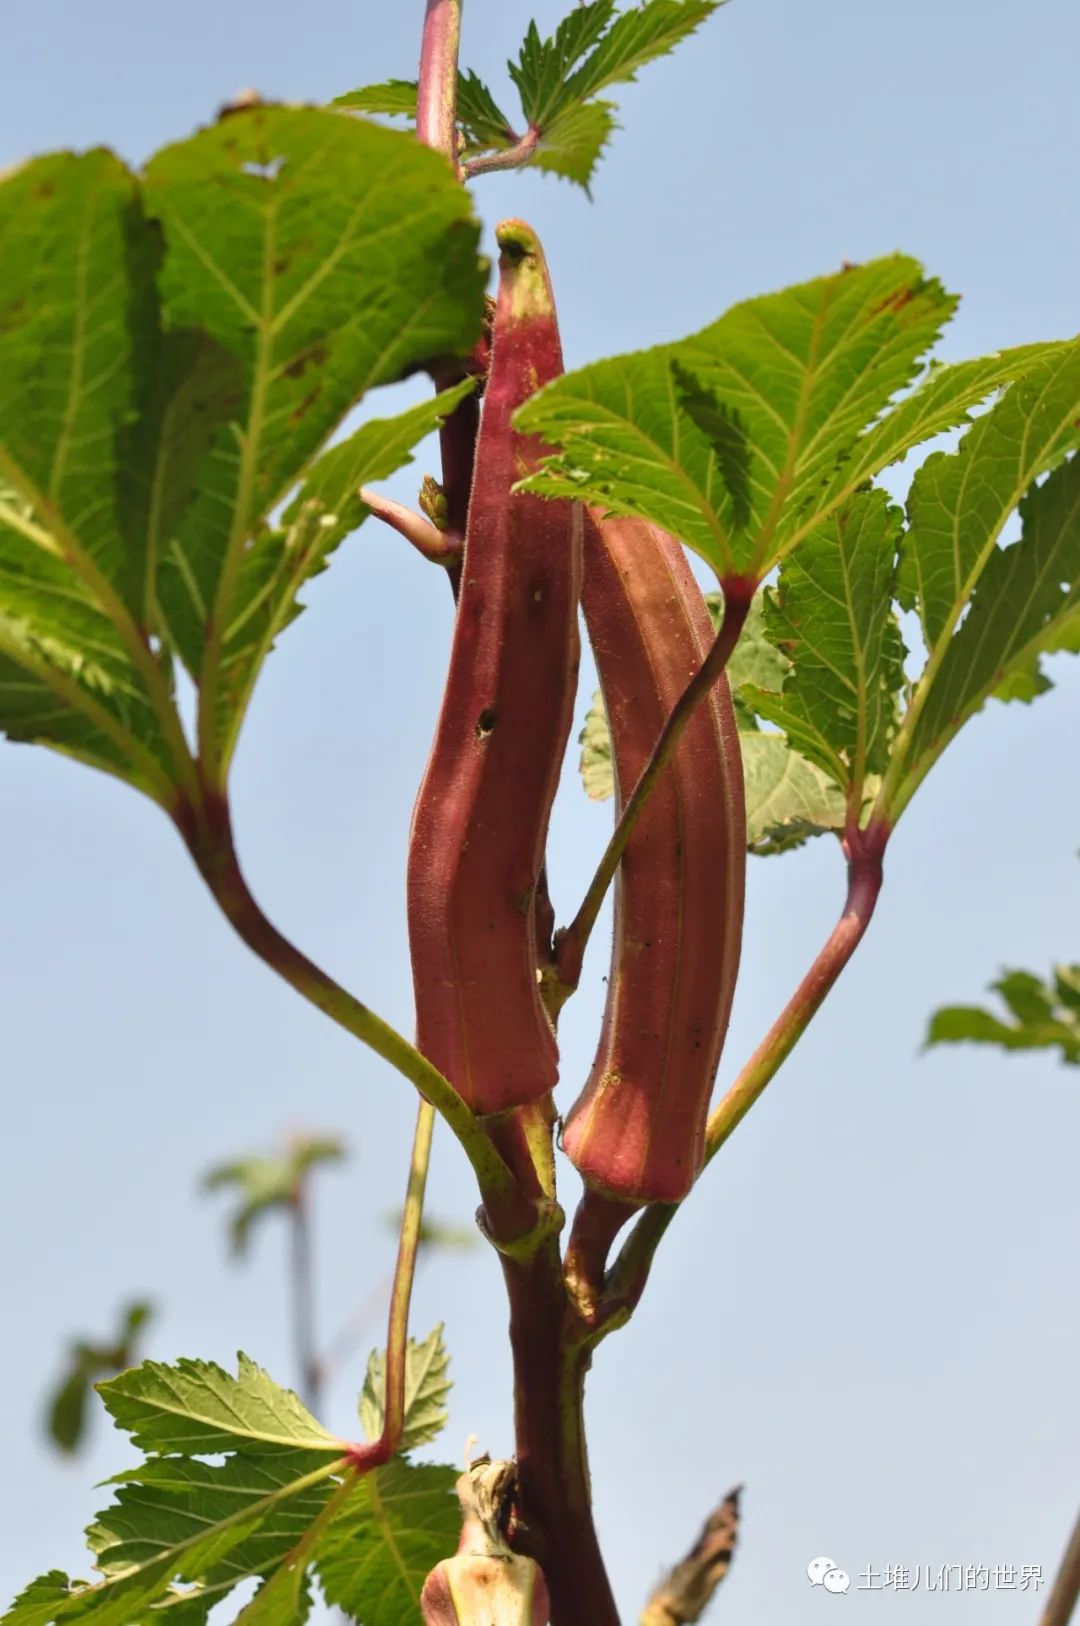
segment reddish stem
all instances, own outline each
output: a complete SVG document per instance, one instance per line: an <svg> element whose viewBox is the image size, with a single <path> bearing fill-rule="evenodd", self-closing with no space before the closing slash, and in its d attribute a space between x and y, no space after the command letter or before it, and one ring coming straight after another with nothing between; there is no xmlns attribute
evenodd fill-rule
<svg viewBox="0 0 1080 1626"><path fill-rule="evenodd" d="M709 1118L706 1135L706 1162L711 1160L763 1092L810 1023L865 934L875 909L883 879L883 856L891 829L882 822L873 821L864 831L849 827L842 840L848 859L848 888L843 913L790 1000ZM655 1252L680 1205L657 1203L645 1210L623 1247L608 1277L595 1326L595 1342L624 1322L634 1311L646 1286Z"/></svg>
<svg viewBox="0 0 1080 1626"><path fill-rule="evenodd" d="M422 37L417 109L417 136L422 143L444 153L456 167L456 92L461 19L461 0L428 0Z"/></svg>
<svg viewBox="0 0 1080 1626"><path fill-rule="evenodd" d="M605 897L636 826L656 784L671 759L697 706L703 701L722 674L740 635L758 583L750 577L731 577L722 582L725 606L722 624L704 661L679 697L664 724L649 759L624 807L580 908L571 924L557 936L557 964L560 977L567 989L575 989L580 978L585 949Z"/></svg>
<svg viewBox="0 0 1080 1626"><path fill-rule="evenodd" d="M515 1374L515 1441L523 1523L515 1544L539 1561L550 1592L552 1626L620 1626L593 1520L582 1410L585 1377L591 1355L581 1342L570 1336L577 1325L568 1307L557 1242L555 1238L528 1259L501 1259L510 1307L510 1332Z"/></svg>

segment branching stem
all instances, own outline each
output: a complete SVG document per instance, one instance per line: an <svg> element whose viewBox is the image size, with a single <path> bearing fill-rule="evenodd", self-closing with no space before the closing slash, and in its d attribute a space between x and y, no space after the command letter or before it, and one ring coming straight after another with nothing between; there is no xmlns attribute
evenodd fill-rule
<svg viewBox="0 0 1080 1626"><path fill-rule="evenodd" d="M469 180L482 174L508 170L523 166L532 156L539 142L541 132L531 126L524 136L516 137L512 146L477 155L464 161L463 170L465 179Z"/></svg>

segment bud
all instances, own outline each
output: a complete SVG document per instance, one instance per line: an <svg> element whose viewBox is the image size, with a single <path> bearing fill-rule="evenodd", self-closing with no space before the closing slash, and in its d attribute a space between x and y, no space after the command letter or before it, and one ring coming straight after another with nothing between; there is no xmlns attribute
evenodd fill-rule
<svg viewBox="0 0 1080 1626"><path fill-rule="evenodd" d="M504 1530L505 1511L512 1497L516 1477L513 1463L480 1460L459 1478L456 1488L463 1514L463 1527L456 1556L440 1562L428 1576L421 1595L422 1619L426 1626L548 1626L550 1605L544 1575L534 1560L511 1551Z"/></svg>

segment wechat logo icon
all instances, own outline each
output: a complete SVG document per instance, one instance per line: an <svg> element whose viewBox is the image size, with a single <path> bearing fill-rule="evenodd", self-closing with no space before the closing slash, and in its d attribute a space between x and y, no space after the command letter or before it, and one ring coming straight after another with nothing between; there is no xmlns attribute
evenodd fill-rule
<svg viewBox="0 0 1080 1626"><path fill-rule="evenodd" d="M821 1586L830 1593L846 1593L850 1587L850 1576L836 1565L834 1560L825 1556L818 1556L810 1561L807 1567L807 1574L812 1586Z"/></svg>

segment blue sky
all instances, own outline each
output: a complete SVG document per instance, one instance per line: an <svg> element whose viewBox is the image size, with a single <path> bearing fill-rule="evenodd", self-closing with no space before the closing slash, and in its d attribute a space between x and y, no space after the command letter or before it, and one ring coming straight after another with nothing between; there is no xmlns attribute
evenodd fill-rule
<svg viewBox="0 0 1080 1626"><path fill-rule="evenodd" d="M1080 760L1076 748L1080 668L1058 662L1055 690L1031 709L996 707L971 725L928 781L894 839L878 919L820 1019L677 1220L635 1323L598 1352L589 1405L596 1507L625 1619L731 1483L746 1484L744 1541L718 1611L768 1626L831 1618L954 1619L954 1597L858 1589L867 1565L1055 1564L1080 1499L1080 1417L1076 1411L1078 1079L1051 1059L918 1049L933 1005L975 996L1000 966L1080 958ZM83 1572L81 1530L105 1494L90 1487L132 1456L102 1418L84 1459L63 1465L42 1444L40 1404L69 1332L106 1332L118 1299L147 1291L161 1304L147 1351L231 1360L242 1346L285 1382L294 1378L281 1288L285 1239L270 1226L242 1270L225 1259L219 1213L195 1188L204 1166L304 1125L342 1132L355 1156L323 1179L318 1202L320 1316L328 1334L389 1265L392 1246L379 1221L403 1190L412 1110L408 1088L254 963L217 916L166 821L126 789L40 750L0 748L4 930L0 937L0 1008L8 1083L0 1242L7 1334L0 1346L1 1594L55 1563ZM1080 20L1062 0L1003 3L732 0L683 51L619 95L624 125L597 177L594 203L554 180L508 175L476 186L483 220L524 214L546 242L570 365L694 330L739 298L901 248L965 296L940 352L952 359L1080 328L1080 216L1075 208ZM311 954L401 1028L412 1024L402 893L408 818L433 728L451 627L440 575L372 522L344 547L266 670L236 765L236 822L246 869L268 912ZM312 101L416 67L420 0L376 10L336 0L34 2L5 8L6 84L0 167L29 152L106 142L136 162L207 119L237 89ZM802 974L843 898L839 852L826 844L751 866L743 976L720 1080L731 1078ZM445 1320L456 1380L445 1456L458 1460L471 1433L496 1455L511 1449L504 1311L494 1259L480 1248L420 1275L414 1326ZM590 875L610 814L581 796L570 765L553 828L553 887L565 913ZM505 92L504 64L532 16L550 29L560 6L469 0L463 59ZM564 1025L565 1100L590 1064L607 966L598 947ZM431 1209L466 1224L475 1204L461 1156L438 1137ZM1006 1626L1037 1618L1031 1593L982 1593L979 1618ZM845 1603L808 1586L805 1564L825 1552L855 1578ZM328 1399L326 1422L349 1433L363 1364L359 1354ZM390 492L410 501L425 457ZM410 397L415 385L383 394L379 413Z"/></svg>

